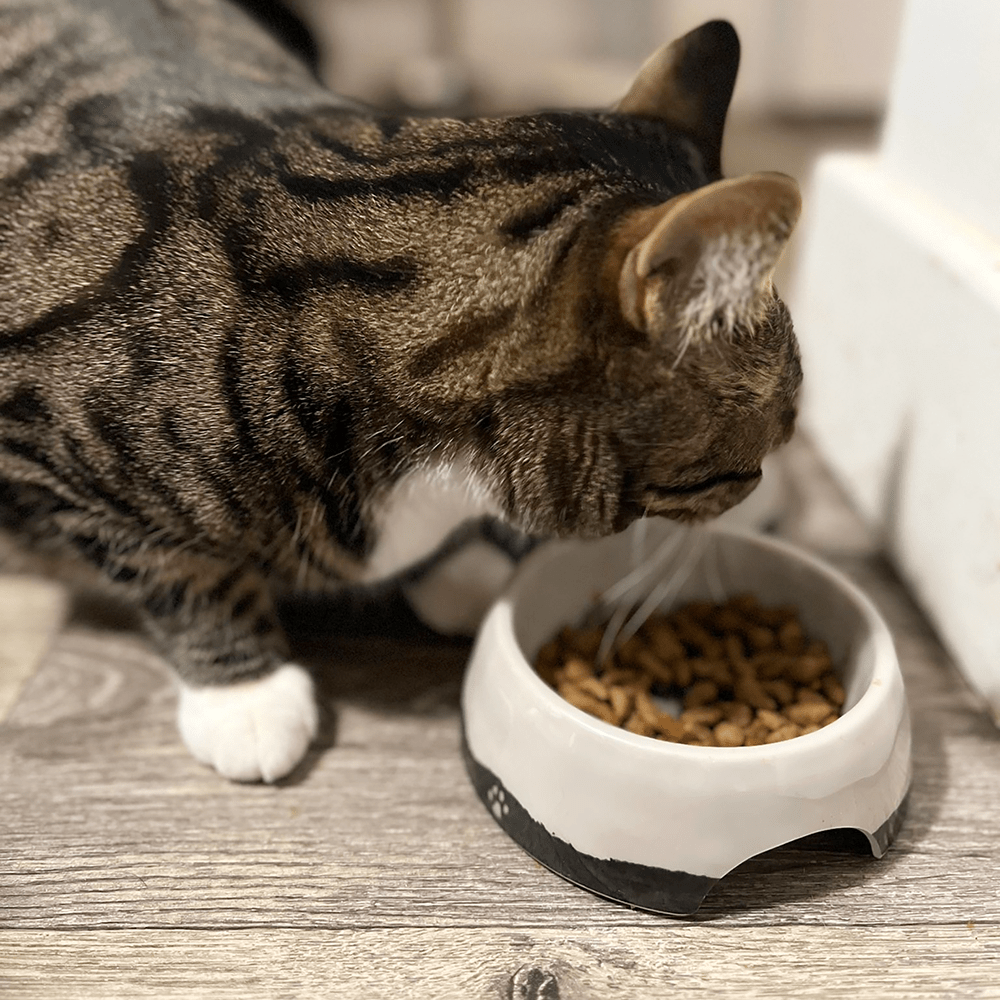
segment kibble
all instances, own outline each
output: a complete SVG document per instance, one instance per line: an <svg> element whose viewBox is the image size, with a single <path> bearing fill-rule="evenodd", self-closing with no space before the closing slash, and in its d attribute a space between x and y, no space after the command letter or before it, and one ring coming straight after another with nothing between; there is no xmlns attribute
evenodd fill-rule
<svg viewBox="0 0 1000 1000"><path fill-rule="evenodd" d="M826 647L806 634L795 609L789 606L764 606L751 594L738 594L724 603L692 602L669 614L655 614L602 664L595 663L604 629L565 627L537 653L536 672L571 704L608 723L647 737L692 745L730 747L772 744L817 731L838 718L846 697ZM665 709L670 704L684 706L678 717Z"/></svg>

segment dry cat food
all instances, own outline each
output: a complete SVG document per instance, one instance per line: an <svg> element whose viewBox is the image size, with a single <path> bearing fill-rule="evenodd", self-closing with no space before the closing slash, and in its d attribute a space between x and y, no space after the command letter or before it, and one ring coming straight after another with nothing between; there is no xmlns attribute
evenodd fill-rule
<svg viewBox="0 0 1000 1000"><path fill-rule="evenodd" d="M794 606L762 606L752 594L738 594L721 605L705 601L691 602L668 614L653 614L633 637L624 642L599 666L595 661L604 631L603 627L565 628L539 651L535 666L540 676L572 704L598 718L641 735L691 745L733 747L774 743L815 731L838 719L845 695L824 643L810 639L804 632ZM661 707L665 698L683 706L678 716Z"/></svg>

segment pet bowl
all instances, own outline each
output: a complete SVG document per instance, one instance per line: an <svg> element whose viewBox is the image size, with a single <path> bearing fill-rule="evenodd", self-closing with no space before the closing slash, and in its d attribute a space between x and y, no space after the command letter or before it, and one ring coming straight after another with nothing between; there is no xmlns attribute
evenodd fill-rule
<svg viewBox="0 0 1000 1000"><path fill-rule="evenodd" d="M898 829L910 780L910 726L902 680L889 630L869 600L839 572L788 543L718 527L706 529L701 556L670 604L752 591L763 604L795 604L807 634L826 642L847 695L840 719L822 729L784 742L753 747L713 748L667 743L616 728L570 705L538 677L531 664L539 648L565 624L580 624L593 599L634 569L637 546L648 554L679 528L669 522L648 522L637 536L634 531L594 542L554 542L527 557L506 594L490 610L479 631L464 682L462 702L466 767L478 795L500 826L533 857L559 875L602 896L643 909L679 916L694 913L714 884L737 865L762 852L814 833L845 828L864 832L876 857L882 856Z"/></svg>

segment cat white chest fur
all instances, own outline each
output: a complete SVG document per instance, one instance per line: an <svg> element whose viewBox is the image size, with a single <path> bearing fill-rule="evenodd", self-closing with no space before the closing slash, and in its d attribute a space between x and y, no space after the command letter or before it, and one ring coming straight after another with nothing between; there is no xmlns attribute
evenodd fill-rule
<svg viewBox="0 0 1000 1000"><path fill-rule="evenodd" d="M375 514L378 538L363 575L366 582L383 579L411 566L433 553L457 526L468 520L499 513L499 508L486 484L463 459L445 464L421 468L406 475L395 485Z"/></svg>

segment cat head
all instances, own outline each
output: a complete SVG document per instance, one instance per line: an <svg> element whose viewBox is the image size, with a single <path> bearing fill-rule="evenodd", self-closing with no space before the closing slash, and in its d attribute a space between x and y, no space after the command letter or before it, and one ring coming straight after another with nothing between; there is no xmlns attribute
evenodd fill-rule
<svg viewBox="0 0 1000 1000"><path fill-rule="evenodd" d="M730 24L712 21L659 51L648 61L606 125L624 137L636 134L667 136L687 156L695 182L653 204L645 194L638 205L623 196L584 224L545 310L551 339L568 344L572 358L534 394L521 387L504 397L500 421L509 510L528 528L557 534L596 535L619 529L643 514L698 521L718 515L747 496L760 480L762 458L792 434L801 369L790 318L773 285L772 274L800 213L800 197L794 180L778 173L760 173L724 181L719 171L722 134L739 58L739 43Z"/></svg>

